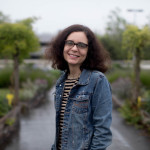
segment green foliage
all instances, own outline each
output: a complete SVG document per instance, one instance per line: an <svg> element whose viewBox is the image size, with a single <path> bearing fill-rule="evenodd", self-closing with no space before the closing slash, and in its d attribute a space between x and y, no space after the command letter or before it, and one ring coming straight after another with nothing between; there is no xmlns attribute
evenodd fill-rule
<svg viewBox="0 0 150 150"><path fill-rule="evenodd" d="M121 48L121 41L119 41L110 35L108 34L104 34L106 35L101 36L100 40L103 45L105 48L105 49L109 51L110 55L113 60L118 60L125 59L127 58L127 54L126 51L122 51Z"/></svg>
<svg viewBox="0 0 150 150"><path fill-rule="evenodd" d="M112 68L109 72L108 71L106 75L110 83L112 83L117 80L117 79L123 77L121 78L130 77L131 79L132 74L131 73L131 69L127 67L126 68L121 66L120 64L116 63L114 64L113 64Z"/></svg>
<svg viewBox="0 0 150 150"><path fill-rule="evenodd" d="M2 23L4 24L0 24L0 52L2 56L7 56L5 57L13 58L13 57L17 52L18 49L19 51L19 59L21 60L31 52L38 50L39 44L38 39L35 35L33 31L27 27L27 26L20 23L13 23L15 24L7 23Z"/></svg>
<svg viewBox="0 0 150 150"><path fill-rule="evenodd" d="M121 10L117 8L117 9L114 10L110 12L110 15L108 17L108 22L106 26L106 33L102 36L99 38L102 43L104 46L109 52L112 59L117 60L126 59L127 57L126 58L127 54L126 51L122 51L122 35L125 29L126 24L127 24L125 19L122 17L121 16Z"/></svg>
<svg viewBox="0 0 150 150"><path fill-rule="evenodd" d="M1 56L13 59L14 63L13 78L12 80L14 84L13 83L15 101L14 104L16 105L18 102L18 96L19 90L18 92L19 82L19 62L22 62L24 58L26 58L29 54L31 52L37 51L39 47L39 42L37 37L33 31L31 27L32 20L30 19L26 20L25 20L19 23L4 23L0 24L0 52Z"/></svg>
<svg viewBox="0 0 150 150"><path fill-rule="evenodd" d="M143 97L144 101L143 102L142 109L143 109L150 114L150 87L148 91L147 89L144 93Z"/></svg>
<svg viewBox="0 0 150 150"><path fill-rule="evenodd" d="M7 100L6 99L4 94L3 96L0 89L0 117L2 117L11 110L11 108L8 104Z"/></svg>
<svg viewBox="0 0 150 150"><path fill-rule="evenodd" d="M55 82L60 75L60 73L58 70L44 71L40 69L34 69L32 64L30 64L25 67L22 67L20 73L21 89L20 87L19 99L22 100L30 100L38 90L40 91L44 90L48 90ZM4 116L7 113L11 110L11 108L8 104L8 102L6 99L6 95L11 92L7 89L0 89L0 117ZM4 69L1 69L0 74L0 86L4 88L4 87L7 88L10 86L10 80L9 80L13 69L5 67Z"/></svg>
<svg viewBox="0 0 150 150"><path fill-rule="evenodd" d="M60 75L60 72L57 70L44 71L40 69L36 68L33 68L33 64L24 64L24 66L20 68L20 86L22 86L22 83L27 82L28 78L29 80L30 78L31 82L35 82L38 79L42 80L46 80L48 85L47 84L47 88L50 88L54 83ZM6 67L0 70L0 88L7 88L11 86L11 78L13 70L13 69L9 67Z"/></svg>
<svg viewBox="0 0 150 150"><path fill-rule="evenodd" d="M26 81L27 82L22 83L22 89L20 91L19 96L20 100L23 100L21 101L25 100L29 100L34 96L37 91L39 87L33 82L28 78Z"/></svg>
<svg viewBox="0 0 150 150"><path fill-rule="evenodd" d="M150 115L150 96L149 94L149 99L147 101L145 105L145 109Z"/></svg>
<svg viewBox="0 0 150 150"><path fill-rule="evenodd" d="M150 60L150 43L148 43L144 48L142 52L142 58L145 60Z"/></svg>
<svg viewBox="0 0 150 150"><path fill-rule="evenodd" d="M12 126L15 122L16 119L14 118L7 118L5 122L5 125Z"/></svg>
<svg viewBox="0 0 150 150"><path fill-rule="evenodd" d="M5 68L0 70L0 88L2 88L9 87L11 84L11 76L13 71L11 70L13 69L7 66Z"/></svg>
<svg viewBox="0 0 150 150"><path fill-rule="evenodd" d="M142 84L145 88L149 88L150 90L150 70L142 70L140 75L140 79Z"/></svg>
<svg viewBox="0 0 150 150"><path fill-rule="evenodd" d="M59 75L58 76L59 72L57 71L47 71L45 72L40 69L31 69L33 70L29 69L28 70L24 69L26 70L21 70L20 73L20 81L21 83L26 81L28 77L29 78L31 78L29 79L33 82L37 80L38 79L45 79L48 83L48 87L49 89L54 82L55 82Z"/></svg>
<svg viewBox="0 0 150 150"><path fill-rule="evenodd" d="M127 26L127 27L124 33L123 34L123 45L122 45L124 50L128 51L130 56L132 56L133 52L137 49L143 50L145 46L149 43L150 39L150 30L148 26L146 26L142 29L140 29L136 26L132 25L131 25Z"/></svg>
<svg viewBox="0 0 150 150"><path fill-rule="evenodd" d="M119 112L120 110L121 114L126 121L130 124L137 125L139 126L139 122L140 124L142 119L139 111L135 106L135 108L133 107L131 101L130 100L126 100L124 104L120 109L119 107Z"/></svg>
<svg viewBox="0 0 150 150"><path fill-rule="evenodd" d="M29 69L28 67L28 70L24 68L21 72L21 80L20 78L21 82L21 86L22 88L20 92L20 96L19 96L21 100L26 100L32 98L37 91L46 90L50 88L51 88L51 87L55 82L60 75L60 72L58 70L54 70L48 71L45 72L40 69L33 69L31 64L28 66L32 67Z"/></svg>
<svg viewBox="0 0 150 150"><path fill-rule="evenodd" d="M30 29L32 29L32 24L36 22L35 21L39 18L34 17L30 18L29 18L22 20L16 22L24 25Z"/></svg>
<svg viewBox="0 0 150 150"><path fill-rule="evenodd" d="M125 67L122 67L121 64L117 63L114 63L111 70L106 74L108 79L110 83L112 83L117 80L117 79L121 77L124 78L129 77L132 81L133 79L132 68L128 67L129 66ZM144 88L149 89L150 89L150 79L149 74L150 76L150 70L141 70L140 76L140 80L142 84L143 87L144 85Z"/></svg>

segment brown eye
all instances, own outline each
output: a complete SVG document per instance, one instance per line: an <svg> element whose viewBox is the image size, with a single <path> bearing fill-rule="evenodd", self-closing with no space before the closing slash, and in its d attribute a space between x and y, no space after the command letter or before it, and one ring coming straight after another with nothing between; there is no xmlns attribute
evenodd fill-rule
<svg viewBox="0 0 150 150"><path fill-rule="evenodd" d="M84 49L88 47L88 44L82 43L83 42L75 43L73 42L75 41L68 40L66 42L65 40L65 45L71 48L75 45L76 45L78 49Z"/></svg>
<svg viewBox="0 0 150 150"><path fill-rule="evenodd" d="M78 48L83 49L85 49L88 45L84 43L80 42L77 44Z"/></svg>
<svg viewBox="0 0 150 150"><path fill-rule="evenodd" d="M65 41L65 45L68 46L72 47L73 45L74 47L74 42L69 40L67 41Z"/></svg>

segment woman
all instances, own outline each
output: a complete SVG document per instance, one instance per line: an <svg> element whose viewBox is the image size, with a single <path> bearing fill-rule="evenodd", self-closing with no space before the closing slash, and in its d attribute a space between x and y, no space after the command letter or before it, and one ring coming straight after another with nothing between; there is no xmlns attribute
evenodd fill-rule
<svg viewBox="0 0 150 150"><path fill-rule="evenodd" d="M102 46L96 38L94 34L89 28L82 25L72 25L60 32L55 39L53 39L49 47L46 52L48 57L52 62L52 67L60 70L64 72L58 80L56 84L55 100L56 118L56 132L55 143L52 147L52 150L106 150L106 147L111 144L112 135L110 129L111 122L112 118L111 116L112 108L112 99L110 86L104 74L103 73L107 70L109 61L109 56Z"/></svg>

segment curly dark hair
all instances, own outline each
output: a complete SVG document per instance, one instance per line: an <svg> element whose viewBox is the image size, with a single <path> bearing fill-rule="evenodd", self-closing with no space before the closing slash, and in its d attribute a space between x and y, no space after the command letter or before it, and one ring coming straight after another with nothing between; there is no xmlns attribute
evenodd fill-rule
<svg viewBox="0 0 150 150"><path fill-rule="evenodd" d="M105 72L106 72L109 66L110 62L110 58L109 54L104 48L95 35L88 27L82 25L76 24L74 25L72 25L66 28L60 32L59 33L54 39L52 39L47 49L46 50L46 56L51 62L52 60L52 66L54 69L67 70L69 69L66 61L63 56L63 51L65 43L65 41L69 35L73 32L84 32L87 37L88 41L88 51L87 56L85 60L81 66L81 69L98 70L104 73Z"/></svg>

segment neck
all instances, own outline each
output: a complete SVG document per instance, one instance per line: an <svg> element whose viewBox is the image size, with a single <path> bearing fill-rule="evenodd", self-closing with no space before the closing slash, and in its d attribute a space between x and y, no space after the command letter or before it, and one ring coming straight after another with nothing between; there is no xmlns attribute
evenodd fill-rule
<svg viewBox="0 0 150 150"><path fill-rule="evenodd" d="M74 79L79 77L81 73L81 72L80 68L76 68L70 67L69 69L69 73L68 78Z"/></svg>

